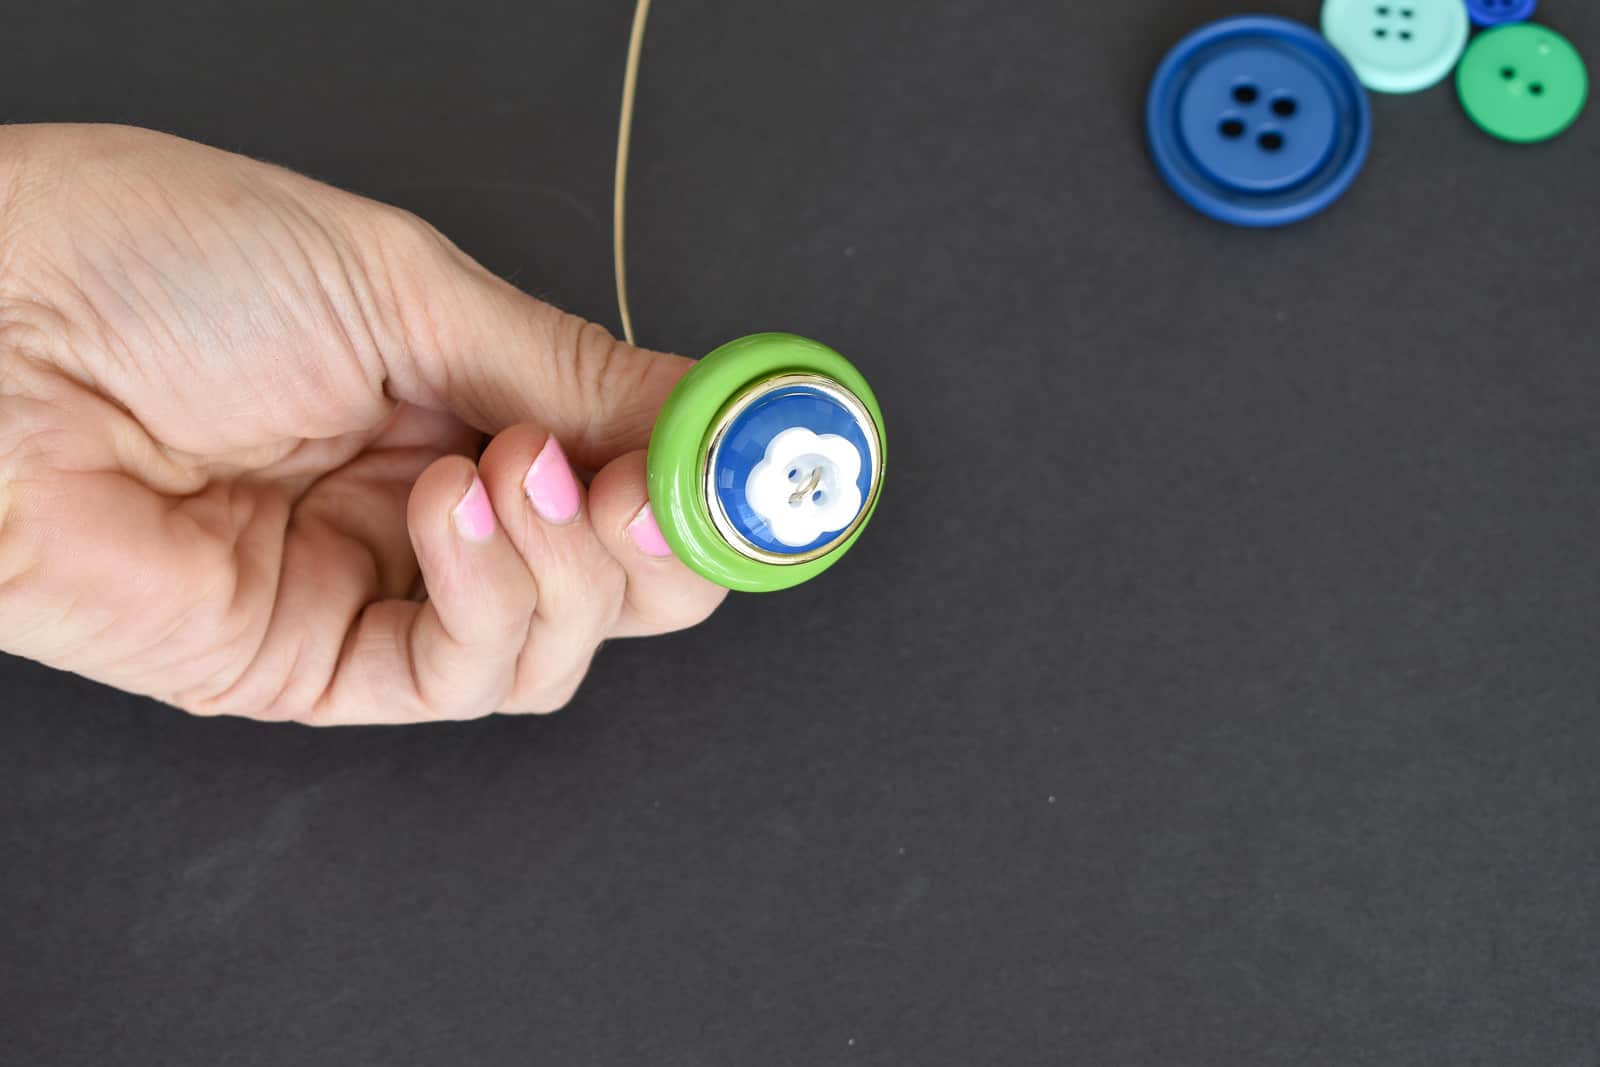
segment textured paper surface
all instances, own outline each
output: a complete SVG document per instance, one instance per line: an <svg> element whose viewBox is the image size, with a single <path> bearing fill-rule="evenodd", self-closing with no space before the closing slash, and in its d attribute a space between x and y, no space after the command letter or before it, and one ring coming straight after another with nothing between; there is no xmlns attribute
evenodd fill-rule
<svg viewBox="0 0 1600 1067"><path fill-rule="evenodd" d="M332 734L194 719L10 660L0 672L0 1061L20 1064L577 1065L1124 1065L1587 1064L1600 1059L1600 717L1600 361L1598 354L1600 120L1592 112L1561 140L1525 151L1489 141L1462 116L1450 89L1375 102L1374 154L1349 196L1318 220L1277 233L1243 233L1195 216L1160 185L1141 144L1142 93L1166 47L1232 3L726 3L662 0L645 48L630 208L630 278L641 341L693 353L755 329L810 333L852 357L875 384L890 430L890 475L881 512L849 560L803 590L741 599L693 634L607 648L577 706L551 719ZM614 325L608 224L617 99L630 2L216 5L95 2L11 11L0 96L11 119L140 122L285 163L420 212L519 285ZM1542 17L1600 57L1600 10L1577 0L1545 0ZM1311 2L1268 5L1312 23Z"/></svg>

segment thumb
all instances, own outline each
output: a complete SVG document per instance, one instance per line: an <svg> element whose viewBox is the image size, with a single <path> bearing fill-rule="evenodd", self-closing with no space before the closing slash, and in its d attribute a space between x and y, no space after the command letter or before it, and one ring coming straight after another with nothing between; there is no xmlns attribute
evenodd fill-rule
<svg viewBox="0 0 1600 1067"><path fill-rule="evenodd" d="M693 362L686 358L636 347L613 337L606 329L533 298L476 263L429 227L426 232L434 254L410 259L413 276L397 287L396 300L408 357L404 374L390 374L396 398L447 410L485 433L495 433L516 423L534 422L559 439L580 466L597 470L616 457L646 447L659 408Z"/></svg>

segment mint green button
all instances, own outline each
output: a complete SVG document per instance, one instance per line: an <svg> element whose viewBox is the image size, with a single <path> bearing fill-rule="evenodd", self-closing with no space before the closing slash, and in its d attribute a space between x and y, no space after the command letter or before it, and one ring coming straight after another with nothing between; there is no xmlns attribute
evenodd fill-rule
<svg viewBox="0 0 1600 1067"><path fill-rule="evenodd" d="M1325 0L1321 16L1322 35L1342 53L1366 88L1387 93L1408 93L1430 88L1447 76L1465 49L1469 33L1469 18L1464 0Z"/></svg>
<svg viewBox="0 0 1600 1067"><path fill-rule="evenodd" d="M1457 91L1464 110L1477 125L1491 135L1511 142L1532 143L1555 137L1573 123L1585 105L1588 83L1585 65L1574 46L1557 32L1531 22L1499 26L1480 35L1467 51L1457 71Z"/></svg>

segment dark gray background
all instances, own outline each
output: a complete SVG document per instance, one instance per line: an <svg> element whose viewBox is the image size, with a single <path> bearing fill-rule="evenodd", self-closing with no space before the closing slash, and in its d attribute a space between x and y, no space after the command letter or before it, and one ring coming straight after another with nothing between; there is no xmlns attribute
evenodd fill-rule
<svg viewBox="0 0 1600 1067"><path fill-rule="evenodd" d="M786 595L738 598L694 633L607 649L574 707L551 719L337 732L199 720L16 661L0 662L0 1057L6 1064L587 1065L1592 1065L1600 1055L1600 665L1600 452L1598 117L1540 148L1499 145L1468 124L1449 89L1375 101L1374 153L1352 193L1320 219L1276 233L1238 231L1195 216L1158 183L1141 145L1141 97L1162 52L1231 2L746 3L658 0L645 58L632 211L633 278L642 340L694 354L756 329L795 329L857 360L884 400L894 463L883 510L855 552L824 579ZM126 120L267 158L423 213L495 269L571 309L610 322L608 190L628 0L239 4L54 0L8 11L0 99L11 120ZM1582 0L1545 0L1543 19L1600 56L1600 11ZM1315 2L1266 5L1313 22Z"/></svg>

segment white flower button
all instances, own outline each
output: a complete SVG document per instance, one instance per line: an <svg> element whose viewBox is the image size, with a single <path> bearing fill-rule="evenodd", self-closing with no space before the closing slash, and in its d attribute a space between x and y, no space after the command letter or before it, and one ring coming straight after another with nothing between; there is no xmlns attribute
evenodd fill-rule
<svg viewBox="0 0 1600 1067"><path fill-rule="evenodd" d="M855 446L844 437L835 434L819 435L803 427L793 427L776 434L769 443L763 459L751 471L744 490L749 507L767 523L775 540L789 547L802 547L849 526L862 507L862 494L857 483L861 470L861 457Z"/></svg>

